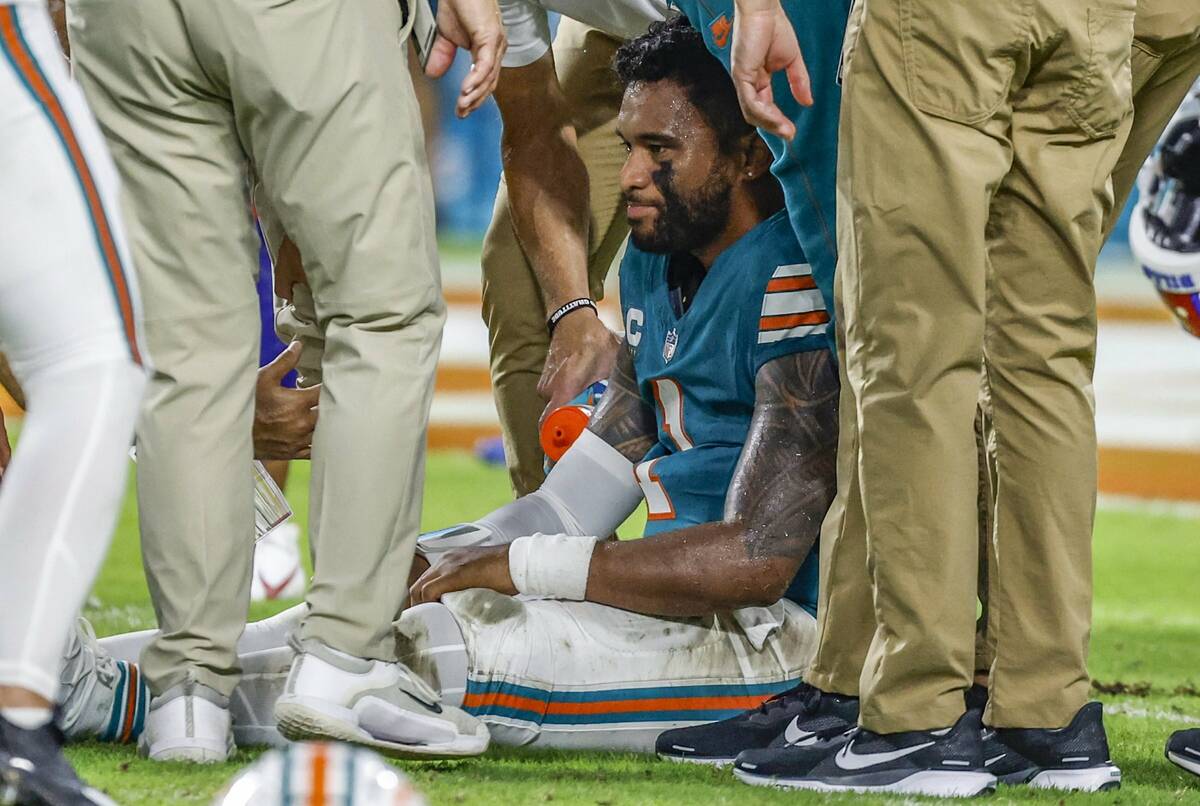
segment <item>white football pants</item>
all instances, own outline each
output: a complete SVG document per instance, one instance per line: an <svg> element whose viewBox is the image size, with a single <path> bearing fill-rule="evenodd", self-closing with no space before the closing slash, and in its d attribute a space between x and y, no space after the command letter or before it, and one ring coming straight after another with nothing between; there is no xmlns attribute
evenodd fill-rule
<svg viewBox="0 0 1200 806"><path fill-rule="evenodd" d="M0 485L0 684L28 689L52 701L57 693L61 654L74 620L107 550L127 476L127 454L146 377L140 346L138 295L118 210L116 172L81 94L69 76L43 0L0 1L0 344L25 392L27 407L19 445Z"/></svg>

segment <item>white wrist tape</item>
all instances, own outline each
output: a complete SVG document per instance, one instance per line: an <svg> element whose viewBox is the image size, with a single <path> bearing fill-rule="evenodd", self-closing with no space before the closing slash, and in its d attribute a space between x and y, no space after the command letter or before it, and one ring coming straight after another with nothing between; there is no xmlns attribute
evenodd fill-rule
<svg viewBox="0 0 1200 806"><path fill-rule="evenodd" d="M591 559L596 544L600 538L593 536L584 536L535 534L518 538L509 546L509 570L515 588L522 594L582 602L585 598Z"/></svg>

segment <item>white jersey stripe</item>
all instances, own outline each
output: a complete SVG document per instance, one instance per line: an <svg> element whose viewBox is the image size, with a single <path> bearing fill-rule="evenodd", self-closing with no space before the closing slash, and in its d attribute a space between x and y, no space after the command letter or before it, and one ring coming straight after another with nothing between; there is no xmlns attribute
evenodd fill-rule
<svg viewBox="0 0 1200 806"><path fill-rule="evenodd" d="M812 312L826 309L818 289L769 293L764 296L762 311L762 316L770 316Z"/></svg>
<svg viewBox="0 0 1200 806"><path fill-rule="evenodd" d="M778 342L790 338L798 338L807 336L823 334L827 331L828 323L824 323L817 325L804 325L785 330L766 331L758 333L758 344L765 344Z"/></svg>
<svg viewBox="0 0 1200 806"><path fill-rule="evenodd" d="M777 267L772 275L773 279L793 277L809 276L813 273L810 264L787 264Z"/></svg>

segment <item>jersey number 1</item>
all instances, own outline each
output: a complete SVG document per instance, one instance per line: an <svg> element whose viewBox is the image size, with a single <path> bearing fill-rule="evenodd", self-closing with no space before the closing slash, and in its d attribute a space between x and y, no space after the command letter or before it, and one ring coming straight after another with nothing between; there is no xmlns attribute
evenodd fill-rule
<svg viewBox="0 0 1200 806"><path fill-rule="evenodd" d="M684 428L683 391L678 381L668 378L652 380L654 398L662 418L664 430L680 452L690 449L695 446ZM660 520L673 519L676 513L669 495L653 467L659 459L655 459L635 466L635 475L647 504L648 520Z"/></svg>

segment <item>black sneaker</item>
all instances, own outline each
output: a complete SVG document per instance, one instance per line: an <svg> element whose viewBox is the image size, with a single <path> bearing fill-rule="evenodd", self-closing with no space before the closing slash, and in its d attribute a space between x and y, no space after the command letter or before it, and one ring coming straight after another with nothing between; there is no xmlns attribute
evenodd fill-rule
<svg viewBox="0 0 1200 806"><path fill-rule="evenodd" d="M788 748L745 753L738 757L734 772L737 778L749 784L821 791L884 792L938 796L973 796L993 791L997 779L983 767L980 714L970 710L951 728L934 731L914 731L890 734L878 734L859 728L840 739L827 740L809 748Z"/></svg>
<svg viewBox="0 0 1200 806"><path fill-rule="evenodd" d="M105 795L83 783L62 754L62 735L52 723L30 731L19 727L0 717L0 803L14 803L53 806L116 806Z"/></svg>
<svg viewBox="0 0 1200 806"><path fill-rule="evenodd" d="M858 717L858 699L825 693L810 685L803 683L796 687L770 698L756 708L718 722L665 731L656 740L656 752L661 758L676 761L722 765L732 764L739 752L747 749L764 748L776 741L786 744L809 744L830 736L841 734L855 725Z"/></svg>
<svg viewBox="0 0 1200 806"><path fill-rule="evenodd" d="M1017 729L1011 728L985 729L983 733L984 766L1004 784L1025 784L1037 788L1092 792L1118 789L1121 782L1121 771L1111 762L1107 739L1102 720L1102 705L1096 701L1082 707L1067 727L1059 729Z"/></svg>
<svg viewBox="0 0 1200 806"><path fill-rule="evenodd" d="M1200 729L1189 729L1175 732L1168 741L1165 752L1168 759L1190 773L1200 776Z"/></svg>

